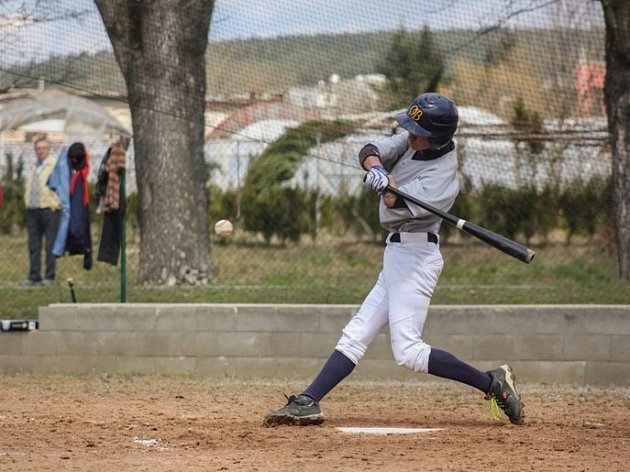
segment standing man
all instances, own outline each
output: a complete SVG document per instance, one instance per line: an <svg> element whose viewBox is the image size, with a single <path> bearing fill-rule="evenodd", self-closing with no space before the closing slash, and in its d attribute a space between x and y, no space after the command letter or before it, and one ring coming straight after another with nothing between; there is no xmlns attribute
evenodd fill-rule
<svg viewBox="0 0 630 472"><path fill-rule="evenodd" d="M451 209L459 190L457 152L453 137L458 125L458 110L450 99L435 93L425 93L414 99L406 111L396 115L396 120L405 129L402 133L365 145L359 153L359 163L366 172L363 183L380 194L380 223L388 232L382 270L375 285L356 314L346 326L332 354L312 383L299 395L289 397L286 406L266 414L265 426L321 424L324 420L318 403L342 380L351 373L363 356L369 344L384 327L389 326L392 350L397 363L415 372L422 372L464 383L480 390L486 397L501 408L513 424L523 424L523 407L515 386L511 368L507 365L485 372L463 362L448 352L432 347L422 339L422 333L432 295L443 267L443 261L439 246L438 233L441 223L440 218L386 190L388 185L444 211Z"/></svg>
<svg viewBox="0 0 630 472"><path fill-rule="evenodd" d="M38 138L34 144L37 161L26 177L24 198L26 209L26 222L28 234L28 247L30 259L30 268L28 277L20 284L24 286L48 285L52 284L55 278L55 271L56 259L53 253L53 246L57 232L60 218L60 202L55 192L47 186L48 180L55 166L55 160L50 157L50 143L44 138ZM44 278L42 279L41 263L42 239L45 239L46 260Z"/></svg>

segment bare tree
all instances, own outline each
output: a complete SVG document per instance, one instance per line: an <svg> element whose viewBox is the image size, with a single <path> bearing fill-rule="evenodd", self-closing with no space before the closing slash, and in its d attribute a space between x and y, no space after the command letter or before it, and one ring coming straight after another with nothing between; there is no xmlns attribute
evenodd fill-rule
<svg viewBox="0 0 630 472"><path fill-rule="evenodd" d="M613 193L616 229L616 240L618 248L618 272L620 278L630 280L630 151L629 147L630 131L630 3L626 0L599 0L603 8L605 24L605 40L606 74L604 89L604 95L608 120L609 139L612 150L612 171ZM500 27L504 22L523 13L543 9L555 4L571 14L569 25L574 20L573 15L577 18L589 9L584 3L579 0L564 0L532 0L523 8L512 11L512 3L507 3L508 14L494 25L479 32L476 36L481 36ZM574 37L567 37L567 41L575 43Z"/></svg>
<svg viewBox="0 0 630 472"><path fill-rule="evenodd" d="M619 275L622 279L630 280L630 3L626 0L600 0L603 7L606 29L606 64L607 68L604 91L608 118L608 126L613 158L613 196L615 204Z"/></svg>
<svg viewBox="0 0 630 472"><path fill-rule="evenodd" d="M203 151L204 109L206 86L206 66L204 57L214 4L212 0L166 0L159 2L128 0L95 0L112 43L116 58L126 82L133 125L136 172L139 193L141 238L139 282L152 284L205 283L210 274L210 256L206 190L207 174Z"/></svg>

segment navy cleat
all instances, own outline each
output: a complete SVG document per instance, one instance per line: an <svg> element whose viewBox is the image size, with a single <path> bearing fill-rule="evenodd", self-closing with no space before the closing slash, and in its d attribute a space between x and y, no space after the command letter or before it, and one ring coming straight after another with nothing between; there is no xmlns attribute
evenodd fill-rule
<svg viewBox="0 0 630 472"><path fill-rule="evenodd" d="M265 417L263 425L269 427L284 425L297 425L301 426L314 425L318 425L324 422L324 417L320 409L318 402L305 395L302 394L297 396L292 395L287 398L287 404L282 408L269 412Z"/></svg>
<svg viewBox="0 0 630 472"><path fill-rule="evenodd" d="M492 379L490 388L486 395L486 399L496 403L507 416L512 424L521 425L524 421L524 406L519 395L516 390L515 385L515 377L509 365L504 365L488 372Z"/></svg>

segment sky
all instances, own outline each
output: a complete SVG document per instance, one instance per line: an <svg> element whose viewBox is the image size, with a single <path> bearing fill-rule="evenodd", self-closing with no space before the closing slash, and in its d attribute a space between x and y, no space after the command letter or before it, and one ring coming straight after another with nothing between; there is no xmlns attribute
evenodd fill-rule
<svg viewBox="0 0 630 472"><path fill-rule="evenodd" d="M250 0L219 0L216 4L211 32L211 39L220 40L248 37L258 37L323 33L383 31L396 29L402 26L409 30L419 30L426 24L433 29L474 28L491 26L500 22L508 25L517 23L510 18L514 12L522 12L518 21L524 24L544 26L549 23L549 13L560 6L554 4L571 3L546 0L357 0L268 0L264 2L254 2ZM573 0L577 4L585 4L584 0ZM547 6L536 11L537 6Z"/></svg>
<svg viewBox="0 0 630 472"><path fill-rule="evenodd" d="M275 37L279 36L390 31L403 27L410 31L419 30L426 24L433 30L443 30L457 28L482 28L499 24L506 27L531 26L545 27L552 25L551 15L577 27L602 26L601 7L597 1L571 0L266 0L217 0L210 29L209 41ZM51 54L61 55L112 50L96 6L92 0L0 0L0 67L15 63L46 60ZM74 11L85 12L77 20L37 21L37 17L63 16ZM572 12L576 8L580 11L574 17Z"/></svg>

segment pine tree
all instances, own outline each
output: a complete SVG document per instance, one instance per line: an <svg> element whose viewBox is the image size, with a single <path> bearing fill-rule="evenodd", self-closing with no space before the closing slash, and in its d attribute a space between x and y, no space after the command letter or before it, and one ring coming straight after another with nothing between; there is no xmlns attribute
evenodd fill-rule
<svg viewBox="0 0 630 472"><path fill-rule="evenodd" d="M378 71L387 77L388 81L384 91L383 99L387 107L396 108L405 107L414 97L422 93L436 91L444 73L444 61L441 53L434 42L433 34L426 25L421 32L419 40L415 42L412 34L408 33L403 27L397 30L392 37L391 45L386 54L377 67Z"/></svg>
<svg viewBox="0 0 630 472"><path fill-rule="evenodd" d="M416 73L415 78L418 85L417 94L428 92L436 92L444 73L444 60L442 54L437 46L434 42L434 37L428 26L424 26L417 49L415 51L415 64L417 64L415 71Z"/></svg>

